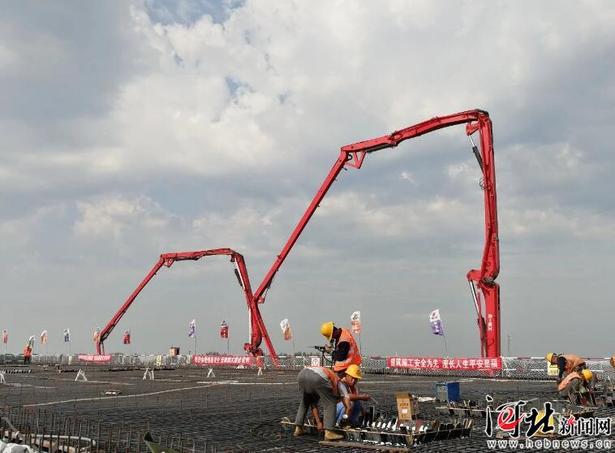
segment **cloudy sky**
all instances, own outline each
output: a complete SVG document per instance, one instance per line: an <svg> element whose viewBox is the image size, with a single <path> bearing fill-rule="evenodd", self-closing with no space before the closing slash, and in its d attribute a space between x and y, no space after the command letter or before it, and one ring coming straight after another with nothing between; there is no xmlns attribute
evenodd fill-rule
<svg viewBox="0 0 615 453"><path fill-rule="evenodd" d="M0 19L0 328L9 329L9 351L19 351L28 336L49 330L49 352L63 352L62 329L71 327L74 351L93 351L92 330L103 327L163 252L229 247L245 255L253 287L257 287L338 155L340 146L384 134L435 116L476 108L489 110L494 126L501 255L502 352L517 355L541 355L550 350L602 357L614 352L612 328L615 311L615 227L613 129L615 116L615 3L606 1L486 2L382 1L117 1L101 2L5 2ZM297 351L321 343L318 327L325 320L348 325L351 312L360 309L363 320L362 348L368 354L440 355L443 343L429 331L428 313L440 308L451 354L473 356L480 354L473 304L464 275L480 265L484 230L480 174L461 125L368 156L361 170L343 171L274 281L261 311L278 352L291 352L292 345L282 340L278 322L287 317L293 327ZM162 352L172 345L194 349L186 334L189 320L197 318L199 351L226 351L226 344L216 336L221 319L230 321L231 351L239 353L247 335L247 309L227 258L217 257L161 269L107 341L107 351ZM121 345L121 332L132 330L133 346Z"/></svg>

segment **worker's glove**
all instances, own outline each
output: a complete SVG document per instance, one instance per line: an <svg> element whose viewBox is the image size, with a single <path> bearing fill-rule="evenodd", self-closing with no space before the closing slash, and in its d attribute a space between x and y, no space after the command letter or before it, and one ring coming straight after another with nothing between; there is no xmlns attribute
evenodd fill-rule
<svg viewBox="0 0 615 453"><path fill-rule="evenodd" d="M339 424L341 428L345 428L350 426L350 422L349 418L347 414L343 414Z"/></svg>

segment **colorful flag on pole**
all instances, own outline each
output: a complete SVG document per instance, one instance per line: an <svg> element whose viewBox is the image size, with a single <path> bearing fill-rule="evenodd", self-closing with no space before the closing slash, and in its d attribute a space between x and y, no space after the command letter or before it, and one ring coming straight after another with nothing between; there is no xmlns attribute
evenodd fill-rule
<svg viewBox="0 0 615 453"><path fill-rule="evenodd" d="M280 322L280 326L282 331L283 337L285 341L289 341L293 339L292 331L288 319L284 319Z"/></svg>
<svg viewBox="0 0 615 453"><path fill-rule="evenodd" d="M439 311L439 309L435 309L437 310L432 311L429 317L429 320L431 325L432 333L436 335L439 335L444 336L443 326Z"/></svg>
<svg viewBox="0 0 615 453"><path fill-rule="evenodd" d="M47 344L48 337L48 333L47 330L43 330L40 335L40 343L43 345Z"/></svg>
<svg viewBox="0 0 615 453"><path fill-rule="evenodd" d="M96 328L93 334L93 336L92 338L95 343L98 343L100 336L100 329L98 328Z"/></svg>
<svg viewBox="0 0 615 453"><path fill-rule="evenodd" d="M35 340L35 336L33 335L29 337L28 342L28 346L31 348L33 348Z"/></svg>
<svg viewBox="0 0 615 453"><path fill-rule="evenodd" d="M227 339L229 336L229 327L228 323L224 320L221 322L220 329L220 337L224 339Z"/></svg>
<svg viewBox="0 0 615 453"><path fill-rule="evenodd" d="M188 336L192 338L192 337L196 337L196 320L194 319L189 323L189 327Z"/></svg>
<svg viewBox="0 0 615 453"><path fill-rule="evenodd" d="M8 331L5 329L3 329L2 334L2 342L5 344L9 343L8 342Z"/></svg>
<svg viewBox="0 0 615 453"><path fill-rule="evenodd" d="M131 335L130 330L126 330L124 331L123 340L123 344L127 345L130 344L131 344Z"/></svg>
<svg viewBox="0 0 615 453"><path fill-rule="evenodd" d="M65 344L67 342L70 342L70 330L69 328L65 328L63 332L64 340Z"/></svg>
<svg viewBox="0 0 615 453"><path fill-rule="evenodd" d="M351 332L354 333L360 334L361 332L361 328L360 311L356 311L351 314L350 320L351 318Z"/></svg>

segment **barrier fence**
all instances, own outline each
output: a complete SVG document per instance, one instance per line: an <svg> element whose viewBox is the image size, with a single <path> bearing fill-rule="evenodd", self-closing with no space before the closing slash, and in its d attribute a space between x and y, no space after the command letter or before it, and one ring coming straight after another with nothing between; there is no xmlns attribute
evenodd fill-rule
<svg viewBox="0 0 615 453"><path fill-rule="evenodd" d="M517 379L555 379L554 375L549 375L544 357L502 357L493 359L471 358L456 358L401 356L389 357L363 357L362 369L367 372L385 374L429 375L508 378ZM255 368L271 369L275 367L270 357L265 357L257 362L253 357L211 354L201 355L132 354L113 354L100 356L84 354L75 354L69 355L35 355L31 361L35 364L62 367L68 366L81 367L182 367L191 366ZM615 369L609 364L609 358L590 358L585 361L589 369L595 373L599 380L615 380ZM308 356L281 357L278 364L281 369L300 369L304 367L320 364L321 356ZM0 367L8 367L21 364L19 356L0 355ZM7 369L6 372L16 372L20 369Z"/></svg>

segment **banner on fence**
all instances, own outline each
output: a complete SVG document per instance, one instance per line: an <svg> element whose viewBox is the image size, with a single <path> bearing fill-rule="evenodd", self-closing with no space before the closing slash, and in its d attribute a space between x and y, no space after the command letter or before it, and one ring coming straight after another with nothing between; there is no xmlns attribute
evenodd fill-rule
<svg viewBox="0 0 615 453"><path fill-rule="evenodd" d="M83 354L82 356L81 354L77 356L80 361L88 362L101 363L103 363L110 362L112 357L111 355L87 355Z"/></svg>
<svg viewBox="0 0 615 453"><path fill-rule="evenodd" d="M202 366L214 366L216 365L223 366L254 365L255 361L254 357L250 356L242 356L220 355L192 355L192 364Z"/></svg>
<svg viewBox="0 0 615 453"><path fill-rule="evenodd" d="M421 369L426 370L464 370L468 371L477 370L498 370L502 369L502 361L501 357L495 358L444 358L422 357L386 357L387 368Z"/></svg>

